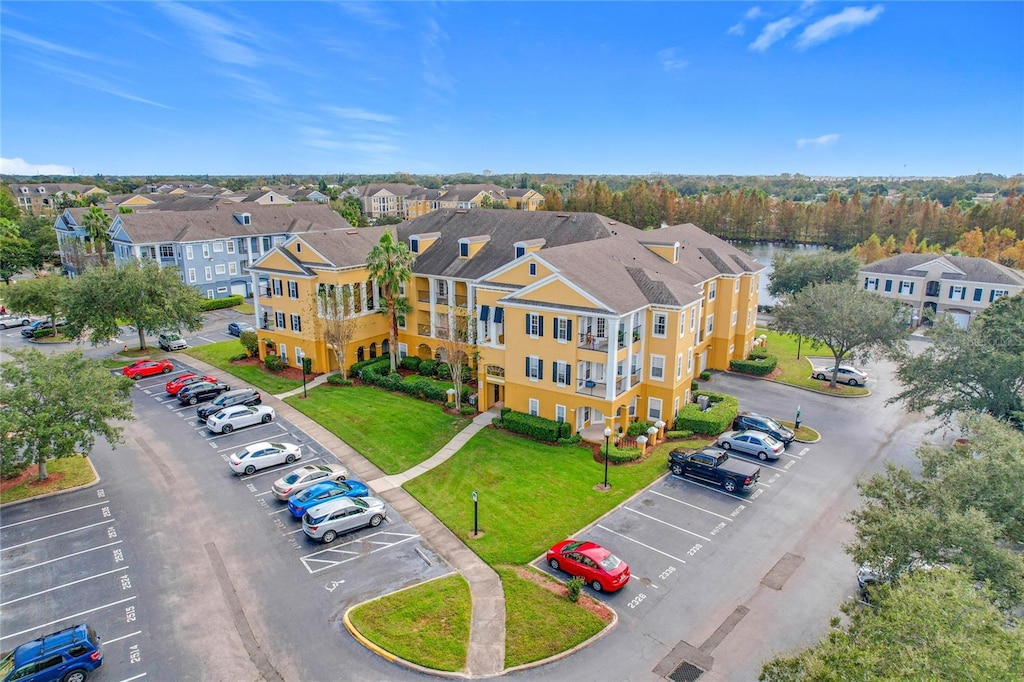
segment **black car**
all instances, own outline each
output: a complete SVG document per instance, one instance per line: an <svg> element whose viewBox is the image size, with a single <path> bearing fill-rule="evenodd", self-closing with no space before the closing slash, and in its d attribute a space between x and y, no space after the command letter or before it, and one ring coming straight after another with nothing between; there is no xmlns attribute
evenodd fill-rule
<svg viewBox="0 0 1024 682"><path fill-rule="evenodd" d="M197 416L200 421L204 421L209 417L226 407L237 405L242 405L249 406L258 405L262 403L261 395L255 388L244 388L225 392L218 396L210 403L197 408Z"/></svg>
<svg viewBox="0 0 1024 682"><path fill-rule="evenodd" d="M759 414L747 412L740 412L734 420L733 425L733 430L742 430L747 429L759 431L770 435L787 446L794 440L795 435L792 430L782 425L774 419Z"/></svg>
<svg viewBox="0 0 1024 682"><path fill-rule="evenodd" d="M31 323L21 329L21 336L32 339L37 331L46 330L52 330L54 326L49 319L42 319ZM56 324L57 328L65 326L66 321L58 319Z"/></svg>
<svg viewBox="0 0 1024 682"><path fill-rule="evenodd" d="M203 402L211 400L232 389L229 385L222 383L205 382L205 381L188 385L179 391L178 396L179 402L183 405L194 405L199 402Z"/></svg>

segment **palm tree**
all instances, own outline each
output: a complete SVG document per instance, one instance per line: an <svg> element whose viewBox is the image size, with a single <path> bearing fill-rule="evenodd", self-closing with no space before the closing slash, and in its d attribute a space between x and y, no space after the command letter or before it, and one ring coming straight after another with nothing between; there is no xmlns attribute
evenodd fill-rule
<svg viewBox="0 0 1024 682"><path fill-rule="evenodd" d="M105 257L106 253L108 236L107 231L112 221L108 215L99 207L93 205L84 216L83 225L91 243L94 253L98 254L100 266L105 265Z"/></svg>
<svg viewBox="0 0 1024 682"><path fill-rule="evenodd" d="M397 302L405 302L401 294L401 286L412 278L412 266L415 257L404 243L396 241L392 231L385 231L377 244L369 252L366 265L370 279L375 280L386 303L386 312L389 322L389 348L391 371L395 372L397 368L397 351L398 309L405 307Z"/></svg>

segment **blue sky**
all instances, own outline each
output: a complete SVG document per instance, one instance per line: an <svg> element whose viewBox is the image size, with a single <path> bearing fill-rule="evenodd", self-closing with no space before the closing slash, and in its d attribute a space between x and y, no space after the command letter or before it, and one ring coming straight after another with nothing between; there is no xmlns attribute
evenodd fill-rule
<svg viewBox="0 0 1024 682"><path fill-rule="evenodd" d="M0 171L8 173L215 174L453 173L457 172L619 174L963 175L983 171L1010 175L1024 171L1024 2L751 3L641 2L384 2L51 2L6 0L0 6Z"/></svg>

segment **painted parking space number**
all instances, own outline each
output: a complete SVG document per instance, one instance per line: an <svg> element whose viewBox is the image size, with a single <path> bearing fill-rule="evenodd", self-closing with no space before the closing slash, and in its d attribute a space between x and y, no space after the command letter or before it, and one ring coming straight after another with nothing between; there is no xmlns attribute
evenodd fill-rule
<svg viewBox="0 0 1024 682"><path fill-rule="evenodd" d="M629 608L633 609L641 603L646 597L645 593L640 593L633 599L628 603Z"/></svg>
<svg viewBox="0 0 1024 682"><path fill-rule="evenodd" d="M671 566L658 575L660 580L664 580L676 571L675 566Z"/></svg>

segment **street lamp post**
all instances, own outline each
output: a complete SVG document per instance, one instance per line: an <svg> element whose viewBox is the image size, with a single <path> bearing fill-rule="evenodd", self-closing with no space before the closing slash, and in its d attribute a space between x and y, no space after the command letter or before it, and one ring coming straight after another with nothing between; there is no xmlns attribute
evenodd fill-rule
<svg viewBox="0 0 1024 682"><path fill-rule="evenodd" d="M604 481L603 486L606 490L609 488L608 477L609 449L610 445L610 438L612 431L610 427L606 427L604 430L604 434L606 443L605 450L604 473Z"/></svg>

